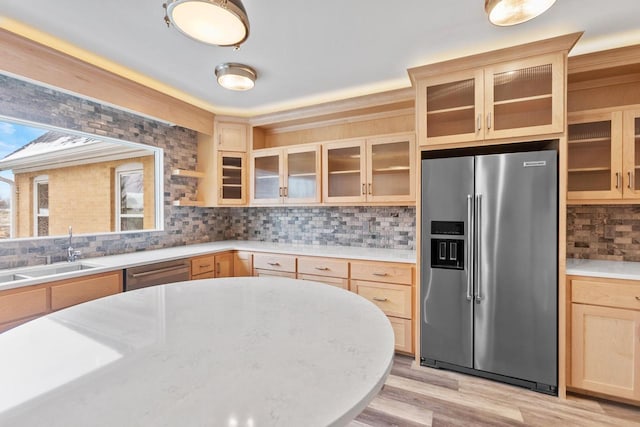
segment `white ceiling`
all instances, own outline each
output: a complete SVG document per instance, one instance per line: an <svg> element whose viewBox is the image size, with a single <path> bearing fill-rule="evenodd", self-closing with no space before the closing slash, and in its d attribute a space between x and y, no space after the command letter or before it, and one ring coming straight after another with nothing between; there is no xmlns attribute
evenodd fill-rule
<svg viewBox="0 0 640 427"><path fill-rule="evenodd" d="M199 100L199 105L218 113L252 115L409 86L406 68L579 31L586 31L572 55L640 43L640 0L560 0L542 16L519 26L502 28L491 25L486 18L483 0L346 0L243 0L251 25L250 37L239 51L202 44L183 36L175 28L167 29L163 21L163 0L2 0L0 6L0 26L8 17L157 80ZM213 72L215 66L224 62L240 62L253 66L259 74L255 89L247 92L232 92L217 86Z"/></svg>

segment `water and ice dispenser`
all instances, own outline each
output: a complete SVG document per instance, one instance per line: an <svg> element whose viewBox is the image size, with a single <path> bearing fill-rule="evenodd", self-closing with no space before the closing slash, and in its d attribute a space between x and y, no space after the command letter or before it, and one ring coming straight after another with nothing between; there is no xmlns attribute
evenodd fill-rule
<svg viewBox="0 0 640 427"><path fill-rule="evenodd" d="M464 269L464 222L444 221L431 221L431 268L457 269L461 270ZM447 236L434 238L433 235Z"/></svg>

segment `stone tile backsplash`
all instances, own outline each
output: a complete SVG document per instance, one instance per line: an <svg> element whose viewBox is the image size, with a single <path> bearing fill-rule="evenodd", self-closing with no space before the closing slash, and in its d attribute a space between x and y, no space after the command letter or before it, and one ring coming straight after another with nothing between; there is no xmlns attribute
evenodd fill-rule
<svg viewBox="0 0 640 427"><path fill-rule="evenodd" d="M162 123L91 101L0 74L0 114L21 119L164 148L164 195L165 223L163 231L138 233L74 236L73 246L82 252L83 257L93 257L228 239L388 248L415 249L415 207L330 207L216 208L173 207L171 201L194 194L196 180L171 176L170 171L175 168L194 169L196 162L197 136L195 131ZM0 269L43 263L36 255L51 255L54 261L64 261L67 238L22 239L0 242Z"/></svg>
<svg viewBox="0 0 640 427"><path fill-rule="evenodd" d="M567 210L567 258L578 258L623 261L640 261L640 206L626 205L608 205L588 206L569 206Z"/></svg>

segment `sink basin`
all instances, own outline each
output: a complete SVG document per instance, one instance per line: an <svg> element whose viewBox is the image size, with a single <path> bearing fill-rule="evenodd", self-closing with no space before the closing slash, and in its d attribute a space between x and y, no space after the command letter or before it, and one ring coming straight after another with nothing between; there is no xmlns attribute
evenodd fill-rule
<svg viewBox="0 0 640 427"><path fill-rule="evenodd" d="M5 283L13 281L18 280L28 279L30 277L20 274L2 274L4 275L0 275L0 283Z"/></svg>
<svg viewBox="0 0 640 427"><path fill-rule="evenodd" d="M18 276L24 276L27 278L33 278L54 275L66 273L76 271L85 270L95 268L96 266L88 264L80 263L66 263L58 265L55 264L26 270L15 275Z"/></svg>

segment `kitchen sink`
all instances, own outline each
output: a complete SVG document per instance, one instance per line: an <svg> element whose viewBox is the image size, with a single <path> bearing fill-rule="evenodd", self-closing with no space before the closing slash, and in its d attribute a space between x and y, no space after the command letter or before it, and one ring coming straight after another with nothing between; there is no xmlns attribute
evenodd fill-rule
<svg viewBox="0 0 640 427"><path fill-rule="evenodd" d="M62 265L56 265L56 264L45 266L38 268L29 269L19 273L16 275L23 275L29 278L41 277L60 274L77 271L91 269L97 267L89 264L79 263L72 263L66 264L66 263Z"/></svg>
<svg viewBox="0 0 640 427"><path fill-rule="evenodd" d="M18 280L28 279L29 277L25 275L19 274L4 274L0 275L0 283L5 283L13 281Z"/></svg>

